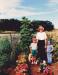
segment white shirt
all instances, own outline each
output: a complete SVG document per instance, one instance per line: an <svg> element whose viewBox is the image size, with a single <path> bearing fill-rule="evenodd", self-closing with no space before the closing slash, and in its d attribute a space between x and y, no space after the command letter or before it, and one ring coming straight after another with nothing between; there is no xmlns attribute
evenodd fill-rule
<svg viewBox="0 0 58 75"><path fill-rule="evenodd" d="M37 43L31 43L30 48L33 50L37 50Z"/></svg>
<svg viewBox="0 0 58 75"><path fill-rule="evenodd" d="M37 32L36 37L37 40L43 40L47 39L46 33L44 32Z"/></svg>

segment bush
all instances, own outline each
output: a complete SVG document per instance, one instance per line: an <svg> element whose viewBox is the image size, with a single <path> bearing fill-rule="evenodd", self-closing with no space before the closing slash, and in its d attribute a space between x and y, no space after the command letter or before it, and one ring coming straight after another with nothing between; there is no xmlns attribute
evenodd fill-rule
<svg viewBox="0 0 58 75"><path fill-rule="evenodd" d="M0 68L5 67L3 66L7 65L7 63L9 60L10 59L11 47L9 40L6 38L0 38Z"/></svg>
<svg viewBox="0 0 58 75"><path fill-rule="evenodd" d="M53 55L53 60L54 62L58 61L58 43L56 42L54 42L54 46Z"/></svg>

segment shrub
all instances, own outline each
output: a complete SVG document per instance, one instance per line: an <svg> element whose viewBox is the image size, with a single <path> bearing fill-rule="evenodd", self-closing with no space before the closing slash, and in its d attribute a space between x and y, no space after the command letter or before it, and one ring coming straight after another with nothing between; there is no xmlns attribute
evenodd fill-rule
<svg viewBox="0 0 58 75"><path fill-rule="evenodd" d="M7 65L8 60L9 61L11 50L11 46L9 40L6 38L0 38L0 68L5 67L3 66Z"/></svg>

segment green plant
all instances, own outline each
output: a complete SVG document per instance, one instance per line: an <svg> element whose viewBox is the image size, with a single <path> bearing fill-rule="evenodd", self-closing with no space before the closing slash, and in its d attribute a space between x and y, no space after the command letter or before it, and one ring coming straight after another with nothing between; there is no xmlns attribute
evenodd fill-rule
<svg viewBox="0 0 58 75"><path fill-rule="evenodd" d="M7 65L8 60L9 61L11 50L11 46L9 40L6 38L0 38L0 68L1 68L6 65Z"/></svg>
<svg viewBox="0 0 58 75"><path fill-rule="evenodd" d="M20 48L26 53L28 53L29 45L31 41L31 32L29 27L31 22L27 19L28 18L23 17L21 23L22 24L20 28L21 39L19 40L21 40L20 43Z"/></svg>

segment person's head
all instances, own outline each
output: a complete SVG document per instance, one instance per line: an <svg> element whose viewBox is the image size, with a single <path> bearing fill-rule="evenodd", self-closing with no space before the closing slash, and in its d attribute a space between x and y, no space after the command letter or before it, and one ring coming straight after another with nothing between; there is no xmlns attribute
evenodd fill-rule
<svg viewBox="0 0 58 75"><path fill-rule="evenodd" d="M36 37L37 36L32 36L32 42L35 43L37 42Z"/></svg>
<svg viewBox="0 0 58 75"><path fill-rule="evenodd" d="M37 28L38 32L43 32L44 31L44 27L41 25Z"/></svg>

